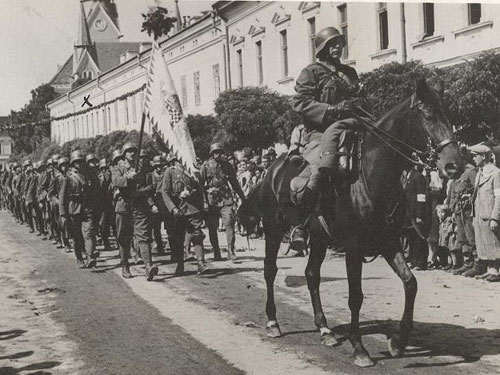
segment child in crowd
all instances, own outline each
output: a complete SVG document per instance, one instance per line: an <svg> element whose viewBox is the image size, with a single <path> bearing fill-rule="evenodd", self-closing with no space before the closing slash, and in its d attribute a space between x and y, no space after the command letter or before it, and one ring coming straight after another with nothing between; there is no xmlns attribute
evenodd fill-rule
<svg viewBox="0 0 500 375"><path fill-rule="evenodd" d="M436 213L439 219L439 232L438 253L438 257L442 257L447 256L448 249L452 250L456 248L456 225L451 214L451 211L449 207L443 204L441 204L436 206ZM451 267L457 267L457 260L454 252L451 251L451 258L452 262ZM444 264L448 262L441 261L440 264Z"/></svg>

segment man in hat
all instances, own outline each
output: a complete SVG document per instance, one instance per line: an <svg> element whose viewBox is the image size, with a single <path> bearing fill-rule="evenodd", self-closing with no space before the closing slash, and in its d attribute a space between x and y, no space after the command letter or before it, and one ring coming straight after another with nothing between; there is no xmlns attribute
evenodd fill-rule
<svg viewBox="0 0 500 375"><path fill-rule="evenodd" d="M320 208L326 213L334 209L326 204L329 200L318 204L320 190L326 190L329 180L334 177L339 157L339 141L342 133L360 128L358 122L351 117L360 101L355 98L359 79L356 70L349 66L342 64L340 60L345 42L344 36L334 27L327 27L318 32L315 38L316 56L320 62L314 62L303 69L296 81L296 94L292 99L293 110L302 116L304 125L304 151L303 156L310 166L310 179L307 170L292 180L291 188L292 192L292 200L302 209L291 240L292 249L303 250L307 245L307 231L303 224L306 218L312 210ZM303 190L303 184L307 180L303 196L296 193Z"/></svg>
<svg viewBox="0 0 500 375"><path fill-rule="evenodd" d="M151 229L150 218L151 214L157 212L157 208L152 199L152 186L146 186L145 171L140 168L137 174L134 168L137 150L135 144L128 142L122 148L122 162L118 161L118 165L114 165L111 169L112 181L114 188L118 189L115 198L116 203L115 207L117 234L117 241L119 245L122 269L122 275L125 279L131 277L128 260L130 256L130 249L133 234L146 267L146 278L150 282L158 272L158 268L152 264L151 247Z"/></svg>
<svg viewBox="0 0 500 375"><path fill-rule="evenodd" d="M161 225L167 214L165 205L162 196L162 183L164 171L164 162L161 156L158 155L153 158L152 163L153 171L147 174L148 184L153 185L154 195L154 200L159 212L152 217L153 235L156 245L158 255L165 256L165 252L161 234Z"/></svg>
<svg viewBox="0 0 500 375"><path fill-rule="evenodd" d="M172 253L172 261L177 263L175 274L180 276L184 271L184 260L183 249L186 231L190 237L197 260L198 274L202 274L206 272L207 268L205 264L203 242L205 236L202 231L203 220L202 216L203 208L203 192L201 187L195 179L187 174L182 165L176 157L172 156L169 161L173 165L165 171L161 186L162 190L162 197L169 215L169 242Z"/></svg>
<svg viewBox="0 0 500 375"><path fill-rule="evenodd" d="M500 263L500 181L500 170L496 167L492 158L492 153L490 148L482 143L474 146L470 148L474 163L479 169L476 178L473 196L473 222L476 239L476 244L479 262L477 267L479 272L486 271L475 277L485 279L491 282L500 282L500 276L499 271Z"/></svg>
<svg viewBox="0 0 500 375"><path fill-rule="evenodd" d="M96 231L94 218L98 202L102 202L97 178L87 167L83 154L80 150L72 151L70 162L70 170L62 182L59 196L60 206L60 213L63 225L68 222L71 228L77 261L81 268L91 268L96 266L96 262L94 253L96 244Z"/></svg>
<svg viewBox="0 0 500 375"><path fill-rule="evenodd" d="M235 252L235 236L234 232L235 220L234 200L231 188L237 193L243 203L246 199L243 191L238 182L235 171L227 161L223 159L224 150L221 143L213 143L210 148L210 159L203 164L200 170L200 182L204 190L206 199L208 203L207 223L209 231L210 242L213 248L215 260L221 260L221 255L220 251L217 231L219 222L219 217L221 218L226 232L229 259L234 260L237 258Z"/></svg>
<svg viewBox="0 0 500 375"><path fill-rule="evenodd" d="M98 220L99 228L103 244L105 250L110 250L111 248L109 241L110 226L112 226L113 221L113 186L111 182L111 173L106 158L104 158L99 161L99 166L98 177L101 194L103 198L102 204L100 205L101 209Z"/></svg>

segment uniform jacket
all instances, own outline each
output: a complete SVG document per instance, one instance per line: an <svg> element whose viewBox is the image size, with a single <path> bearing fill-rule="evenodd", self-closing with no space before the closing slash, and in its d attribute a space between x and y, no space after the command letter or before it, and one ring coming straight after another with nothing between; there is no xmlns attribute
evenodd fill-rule
<svg viewBox="0 0 500 375"><path fill-rule="evenodd" d="M475 182L475 187L473 195L474 209L473 216L485 220L493 220L500 221L500 170L494 164L488 163L477 174Z"/></svg>
<svg viewBox="0 0 500 375"><path fill-rule="evenodd" d="M99 187L98 182L94 174L86 170L79 171L73 168L72 168L63 179L59 195L60 209L60 215L78 215L90 210L95 210L102 200Z"/></svg>
<svg viewBox="0 0 500 375"><path fill-rule="evenodd" d="M115 189L115 212L120 213L124 213L131 212L132 207L146 213L149 213L154 202L152 198L153 189L151 185L146 185L146 177L144 173L136 174L132 179L127 176L128 172L134 170L127 161L123 162L120 162L119 165L111 166L111 180L112 184Z"/></svg>
<svg viewBox="0 0 500 375"><path fill-rule="evenodd" d="M114 190L112 182L111 172L108 170L103 172L101 171L98 175L99 185L103 199L104 199L103 204L107 209L112 208L113 198L113 192Z"/></svg>
<svg viewBox="0 0 500 375"><path fill-rule="evenodd" d="M34 203L37 199L37 197L38 175L36 173L32 173L27 179L25 186L25 193L24 198L25 196L26 203Z"/></svg>
<svg viewBox="0 0 500 375"><path fill-rule="evenodd" d="M54 199L54 198L58 199L61 184L62 180L62 175L58 172L52 172L52 176L51 176L47 191L47 192L49 199Z"/></svg>
<svg viewBox="0 0 500 375"><path fill-rule="evenodd" d="M209 205L222 207L228 205L233 205L234 202L231 187L244 200L244 194L240 185L237 179L236 173L230 164L226 160L216 161L215 159L211 158L203 164L200 170L200 182L205 192L207 200Z"/></svg>
<svg viewBox="0 0 500 375"><path fill-rule="evenodd" d="M47 170L40 174L39 176L37 190L37 197L39 202L44 200L47 198L48 190L51 180L51 172Z"/></svg>
<svg viewBox="0 0 500 375"><path fill-rule="evenodd" d="M430 208L428 202L428 193L426 180L422 173L414 168L412 168L407 174L406 179L403 183L403 188L405 192L406 200L406 210L405 227L411 227L416 225L416 218L422 220L422 222L417 229L422 235L426 236L428 232L430 224Z"/></svg>
<svg viewBox="0 0 500 375"><path fill-rule="evenodd" d="M162 190L162 196L167 210L171 213L174 208L180 209L184 215L190 215L198 213L203 210L203 193L200 184L192 177L187 174L181 166L174 166L167 169L164 174L161 186ZM184 193L188 196L183 197Z"/></svg>
<svg viewBox="0 0 500 375"><path fill-rule="evenodd" d="M358 76L354 68L342 64L337 70L326 66L321 63L313 63L303 69L296 81L296 95L292 97L292 109L303 117L305 128L309 131L314 130L322 132L331 124L326 115L330 105L334 105L344 100L353 98L357 89L356 86L359 80ZM342 120L342 113L338 112L336 116L336 120Z"/></svg>

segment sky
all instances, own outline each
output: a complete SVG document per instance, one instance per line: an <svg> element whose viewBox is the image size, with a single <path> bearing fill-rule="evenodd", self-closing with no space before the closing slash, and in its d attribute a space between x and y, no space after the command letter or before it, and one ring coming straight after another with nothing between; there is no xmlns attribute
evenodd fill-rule
<svg viewBox="0 0 500 375"><path fill-rule="evenodd" d="M63 64L73 51L73 45L78 34L79 12L80 8L79 0L0 0L0 24L2 28L0 34L0 116L8 115L11 110L18 110L28 103L31 97L30 91L40 85L49 81L55 74L59 65ZM134 41L149 40L147 34L140 32L142 21L141 13L147 12L148 7L157 3L173 12L174 8L174 0L114 0L117 6L121 31L124 36L122 41ZM203 10L211 9L213 1L207 0L190 1L180 0L179 4L181 15L197 15Z"/></svg>

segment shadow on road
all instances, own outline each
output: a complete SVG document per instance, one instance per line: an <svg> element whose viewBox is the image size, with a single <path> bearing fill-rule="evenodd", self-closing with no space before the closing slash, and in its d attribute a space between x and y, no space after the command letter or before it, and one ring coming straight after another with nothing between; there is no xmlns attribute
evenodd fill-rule
<svg viewBox="0 0 500 375"><path fill-rule="evenodd" d="M14 354L2 356L0 356L0 360L6 360L6 359L10 360L24 358L30 356L35 352L31 351L26 351L24 352L19 352ZM0 373L1 375L1 371Z"/></svg>
<svg viewBox="0 0 500 375"><path fill-rule="evenodd" d="M12 330L8 331L0 332L0 340L7 340L16 338L27 332L25 330L15 329L17 330Z"/></svg>
<svg viewBox="0 0 500 375"><path fill-rule="evenodd" d="M46 375L51 374L50 372L40 371L36 370L44 370L51 369L60 365L62 362L54 361L47 361L28 365L16 369L16 368L10 366L0 367L0 374L5 375L12 375L19 374L26 371L37 371L29 374Z"/></svg>
<svg viewBox="0 0 500 375"><path fill-rule="evenodd" d="M431 363L423 363L417 362L406 365L405 368L416 368L441 367L463 363L470 363L477 362L484 356L500 354L500 329L468 328L459 325L440 323L414 322L414 328L409 345L416 348L409 348L403 357L408 358L452 356L461 357L463 360ZM385 321L367 321L361 323L361 335L384 334L388 339L391 334L399 330L399 322L389 320ZM349 324L334 327L335 331L346 336L348 335ZM387 351L383 351L380 357L374 357L373 360L392 359Z"/></svg>

